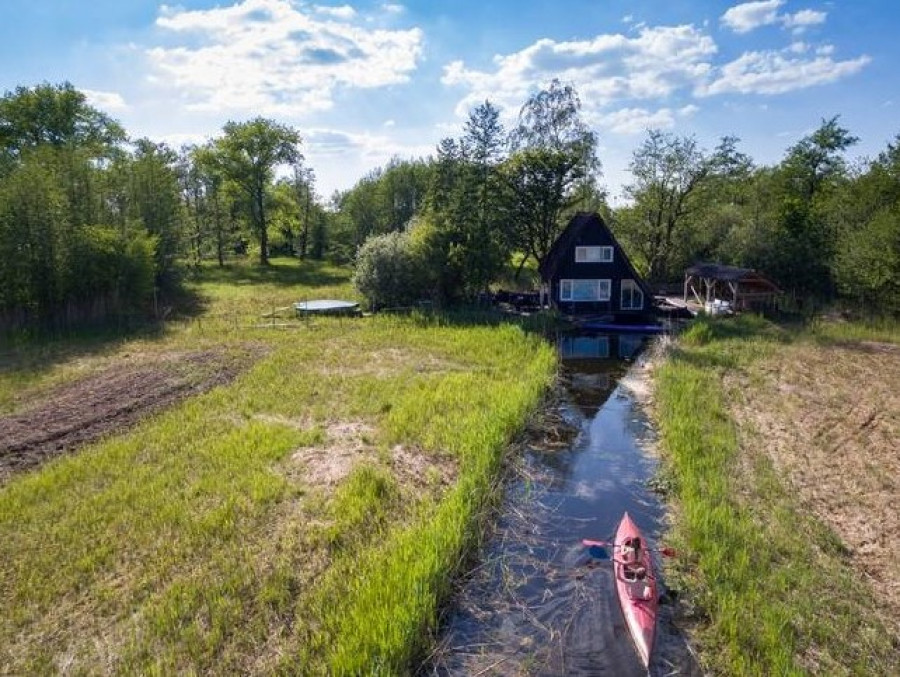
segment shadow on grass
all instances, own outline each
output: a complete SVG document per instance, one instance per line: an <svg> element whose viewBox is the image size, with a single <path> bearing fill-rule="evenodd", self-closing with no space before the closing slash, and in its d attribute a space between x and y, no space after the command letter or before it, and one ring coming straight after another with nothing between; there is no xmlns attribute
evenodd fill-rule
<svg viewBox="0 0 900 677"><path fill-rule="evenodd" d="M223 268L214 263L206 263L194 274L194 278L213 284L245 285L262 284L280 286L325 287L346 284L349 280L351 275L350 271L324 262L307 260L298 263L297 259L289 258L272 258L268 266L264 266L255 261L249 260L230 262Z"/></svg>
<svg viewBox="0 0 900 677"><path fill-rule="evenodd" d="M3 347L0 351L0 373L27 371L37 374L49 370L55 365L74 359L102 354L126 341L138 338L152 340L163 337L168 322L189 320L200 317L209 311L211 300L196 283L230 285L269 285L310 289L347 284L351 271L313 260L300 262L291 258L275 258L268 267L251 260L231 262L223 268L210 261L197 268L185 270L183 276L184 284L156 299L155 309L148 308L146 313L121 314L90 325L47 328L38 326L3 333L0 337Z"/></svg>
<svg viewBox="0 0 900 677"><path fill-rule="evenodd" d="M160 323L132 320L123 325L114 320L101 326L84 327L60 331L24 331L5 334L1 337L5 346L0 353L0 373L23 372L38 374L48 371L56 365L81 358L99 355L114 349L125 341L140 337L144 338L162 335Z"/></svg>

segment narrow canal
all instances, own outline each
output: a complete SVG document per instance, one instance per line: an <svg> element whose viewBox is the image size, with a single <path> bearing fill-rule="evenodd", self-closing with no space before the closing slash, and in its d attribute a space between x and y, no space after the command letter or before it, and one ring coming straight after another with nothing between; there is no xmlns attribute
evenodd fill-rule
<svg viewBox="0 0 900 677"><path fill-rule="evenodd" d="M465 580L446 623L440 646L423 674L438 675L610 675L614 676L647 675L632 643L616 598L611 560L593 557L581 543L582 537L609 541L626 509L652 543L659 544L664 508L646 484L655 474L657 460L644 450L655 434L629 383L639 382L645 336L622 335L569 337L560 340L565 390L561 413L579 432L571 443L556 449L527 448L506 491L500 515L475 568ZM686 644L672 623L672 607L662 604L650 675L702 675Z"/></svg>

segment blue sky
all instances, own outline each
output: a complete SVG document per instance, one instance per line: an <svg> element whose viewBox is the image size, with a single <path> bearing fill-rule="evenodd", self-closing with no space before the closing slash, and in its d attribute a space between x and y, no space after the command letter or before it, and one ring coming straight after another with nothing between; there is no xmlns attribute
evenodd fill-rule
<svg viewBox="0 0 900 677"><path fill-rule="evenodd" d="M761 0L756 2L667 0L378 0L329 4L292 0L187 0L173 5L147 0L2 0L0 17L0 89L68 81L87 93L91 103L121 121L130 134L178 145L216 137L225 122L263 115L297 127L303 136L307 163L317 172L320 194L350 187L368 171L393 157L428 156L442 137L459 135L468 110L487 98L499 106L510 124L528 95L555 77L574 84L582 99L584 117L599 136L604 185L617 202L632 153L652 127L695 136L708 149L724 134L741 137L740 148L761 164L778 162L787 147L835 114L860 140L850 157L876 155L899 132L900 3L895 0Z"/></svg>

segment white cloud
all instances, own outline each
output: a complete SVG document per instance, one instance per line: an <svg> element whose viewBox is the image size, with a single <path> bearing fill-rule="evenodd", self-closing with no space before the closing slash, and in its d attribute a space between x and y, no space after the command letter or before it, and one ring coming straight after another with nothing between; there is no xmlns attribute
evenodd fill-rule
<svg viewBox="0 0 900 677"><path fill-rule="evenodd" d="M443 138L457 136L462 132L463 128L461 123L457 120L452 122L443 121L435 123L433 126L434 131Z"/></svg>
<svg viewBox="0 0 900 677"><path fill-rule="evenodd" d="M772 24L778 22L778 8L784 4L784 0L761 0L752 2L743 3L729 8L721 17L722 23L737 33L745 33L761 26Z"/></svg>
<svg viewBox="0 0 900 677"><path fill-rule="evenodd" d="M639 134L651 128L666 129L673 127L675 123L675 116L672 110L668 108L663 108L653 112L643 108L623 108L612 112L592 116L590 122L600 129L615 134L630 135Z"/></svg>
<svg viewBox="0 0 900 677"><path fill-rule="evenodd" d="M179 132L181 133L172 133L157 135L153 138L156 141L167 144L169 147L177 149L183 146L198 145L202 145L209 140L209 135L201 133Z"/></svg>
<svg viewBox="0 0 900 677"><path fill-rule="evenodd" d="M356 16L356 10L352 7L348 5L336 6L329 6L315 5L313 8L315 12L341 19L349 20Z"/></svg>
<svg viewBox="0 0 900 677"><path fill-rule="evenodd" d="M786 28L792 29L795 34L801 33L810 26L825 23L827 12L808 9L803 9L795 13L782 13L778 11L784 4L786 0L757 0L736 5L728 9L721 17L721 22L736 33L746 33L763 26L775 24L780 24Z"/></svg>
<svg viewBox="0 0 900 677"><path fill-rule="evenodd" d="M385 13L394 14L399 14L405 12L405 8L403 5L394 3L385 3L381 5L382 12L383 10Z"/></svg>
<svg viewBox="0 0 900 677"><path fill-rule="evenodd" d="M416 67L422 51L423 35L420 29L397 30L367 29L354 22L357 13L350 6L318 7L306 11L289 0L240 0L229 6L190 11L163 6L156 24L176 39L183 38L183 45L152 48L146 51L156 71L152 77L154 83L175 87L190 109L220 111L240 110L268 114L298 114L331 108L336 88L373 88L406 82Z"/></svg>
<svg viewBox="0 0 900 677"><path fill-rule="evenodd" d="M691 104L675 110L667 107L652 111L642 108L635 108L627 107L615 111L590 115L588 121L600 129L614 134L631 135L642 133L648 129L669 129L674 127L678 118L690 117L699 111L698 107Z"/></svg>
<svg viewBox="0 0 900 677"><path fill-rule="evenodd" d="M386 134L358 133L334 129L314 128L304 132L304 153L309 166L315 167L318 189L327 195L336 190L343 190L350 187L360 178L378 167L382 167L395 157L426 157L434 152L434 142L410 141L408 132L398 133L399 138Z"/></svg>
<svg viewBox="0 0 900 677"><path fill-rule="evenodd" d="M850 60L838 61L822 55L811 58L792 57L788 48L785 53L774 51L755 51L746 53L722 67L716 79L707 85L698 88L697 95L705 96L733 92L744 94L778 94L818 85L831 83L858 72L872 60L865 55Z"/></svg>
<svg viewBox="0 0 900 677"><path fill-rule="evenodd" d="M86 89L79 89L85 96L90 105L104 112L119 112L129 110L130 107L119 93Z"/></svg>
<svg viewBox="0 0 900 677"><path fill-rule="evenodd" d="M455 111L458 117L465 117L470 109L487 98L502 109L504 120L509 122L536 88L546 86L554 78L574 85L581 97L585 121L601 130L617 134L635 134L649 127L670 129L699 110L692 100L721 94L772 95L832 83L858 73L872 60L866 55L844 60L833 58L833 47L795 40L780 50L749 51L729 62L716 63L717 46L709 35L692 25L644 27L635 35L603 34L584 40L559 42L545 37L516 52L494 56L492 68L472 69L460 60L445 65L442 81L446 86L464 89ZM768 19L758 10L744 15L742 24L732 15L734 25L745 25ZM776 12L774 21L784 23L777 10L784 0L763 3L767 11Z"/></svg>
<svg viewBox="0 0 900 677"><path fill-rule="evenodd" d="M663 98L681 88L697 86L706 79L711 70L709 59L718 51L712 38L690 25L676 26L642 27L634 37L617 34L603 34L587 40L560 42L544 38L516 53L494 56L494 69L489 71L470 69L461 61L455 61L445 66L442 82L446 85L468 88L469 92L458 104L456 111L462 117L473 106L486 99L514 114L536 86L544 86L554 78L573 83L580 95L586 111L598 111L617 102Z"/></svg>
<svg viewBox="0 0 900 677"><path fill-rule="evenodd" d="M310 157L317 156L341 156L352 154L384 162L395 156L410 157L424 156L434 152L434 145L402 142L391 136L368 133L357 133L334 129L314 128L304 134L305 149Z"/></svg>
<svg viewBox="0 0 900 677"><path fill-rule="evenodd" d="M783 18L783 23L785 27L793 29L794 33L802 33L807 27L824 23L827 16L826 12L804 9L792 15L785 15Z"/></svg>

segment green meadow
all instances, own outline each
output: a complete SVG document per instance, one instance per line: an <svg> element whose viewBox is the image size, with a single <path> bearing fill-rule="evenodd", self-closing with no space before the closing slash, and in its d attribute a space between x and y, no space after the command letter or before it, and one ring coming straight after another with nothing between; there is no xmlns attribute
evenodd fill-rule
<svg viewBox="0 0 900 677"><path fill-rule="evenodd" d="M164 329L123 338L91 337L24 345L6 354L0 378L0 413L20 412L80 378L108 373L124 363L161 364L179 355L203 352L242 362L237 378L143 419L140 423L8 480L0 489L0 663L3 674L184 673L398 674L414 669L427 651L452 580L479 537L482 516L493 498L504 450L538 405L556 370L555 353L547 343L516 325L474 318L421 315L297 320L277 311L303 298L352 298L346 270L276 259L267 270L250 265L203 269L191 284L192 314L173 312Z"/></svg>

